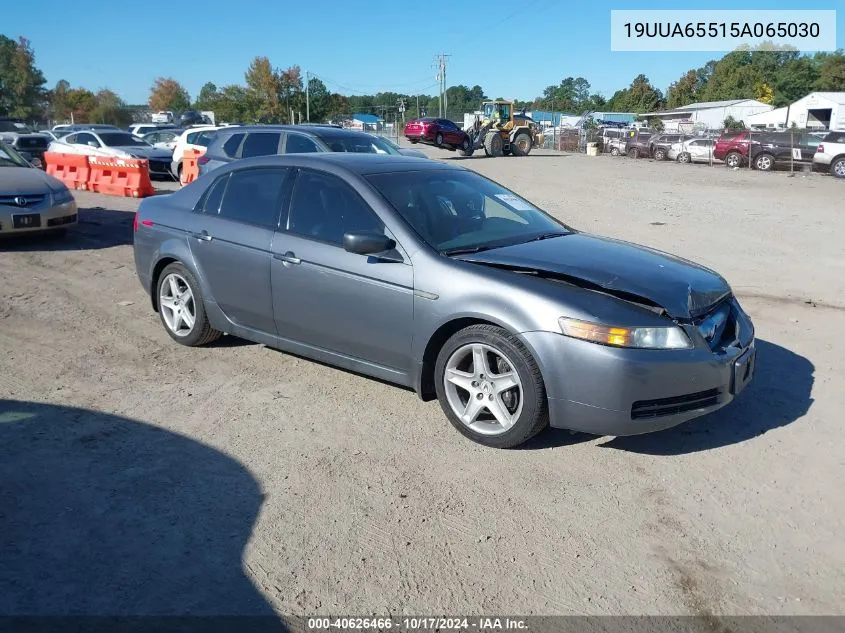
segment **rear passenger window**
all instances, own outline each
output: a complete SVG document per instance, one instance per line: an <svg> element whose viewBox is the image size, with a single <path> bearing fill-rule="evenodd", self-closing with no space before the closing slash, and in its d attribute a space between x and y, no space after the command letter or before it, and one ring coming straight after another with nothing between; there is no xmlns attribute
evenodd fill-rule
<svg viewBox="0 0 845 633"><path fill-rule="evenodd" d="M318 152L321 150L313 140L301 134L289 133L286 140L285 153L309 153Z"/></svg>
<svg viewBox="0 0 845 633"><path fill-rule="evenodd" d="M277 154L280 140L280 133L255 132L247 135L242 148L241 153L242 158L245 158Z"/></svg>
<svg viewBox="0 0 845 633"><path fill-rule="evenodd" d="M231 158L235 158L237 154L237 151L243 139L244 135L243 133L239 134L233 134L223 145L223 151L227 156Z"/></svg>
<svg viewBox="0 0 845 633"><path fill-rule="evenodd" d="M268 228L278 227L281 191L288 170L284 168L259 168L237 171L230 174L218 215L224 218Z"/></svg>
<svg viewBox="0 0 845 633"><path fill-rule="evenodd" d="M215 182L207 191L204 195L204 199L198 206L197 210L205 214L216 215L219 213L220 205L229 177L230 176L226 175Z"/></svg>

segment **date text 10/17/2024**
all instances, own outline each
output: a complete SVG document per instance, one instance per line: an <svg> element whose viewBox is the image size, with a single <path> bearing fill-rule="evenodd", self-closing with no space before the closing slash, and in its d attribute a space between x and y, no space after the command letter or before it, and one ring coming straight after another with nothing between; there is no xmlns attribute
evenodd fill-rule
<svg viewBox="0 0 845 633"><path fill-rule="evenodd" d="M312 630L395 630L401 633L413 631L453 631L471 630L483 632L505 630L527 630L528 626L524 619L505 617L403 617L399 618L383 617L314 617L307 619L307 629Z"/></svg>

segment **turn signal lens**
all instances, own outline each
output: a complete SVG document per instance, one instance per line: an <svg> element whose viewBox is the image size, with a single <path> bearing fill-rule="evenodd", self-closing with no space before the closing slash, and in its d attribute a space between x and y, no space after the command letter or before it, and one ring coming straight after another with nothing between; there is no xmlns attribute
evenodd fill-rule
<svg viewBox="0 0 845 633"><path fill-rule="evenodd" d="M570 337L600 344L613 346L646 349L687 349L693 346L685 333L679 326L659 327L623 327L609 326L561 317L559 323L563 334Z"/></svg>

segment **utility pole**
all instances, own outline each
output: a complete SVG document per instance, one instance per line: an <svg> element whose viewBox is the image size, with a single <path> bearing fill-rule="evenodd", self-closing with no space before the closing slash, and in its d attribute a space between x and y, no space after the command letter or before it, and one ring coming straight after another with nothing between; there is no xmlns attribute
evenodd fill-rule
<svg viewBox="0 0 845 633"><path fill-rule="evenodd" d="M417 107L417 116L418 118L422 116L420 108L419 95L419 94L416 95Z"/></svg>
<svg viewBox="0 0 845 633"><path fill-rule="evenodd" d="M445 116L448 105L446 91L446 61L450 54L440 53L435 57L434 64L437 70L436 79L438 80L439 88L439 115L442 119Z"/></svg>
<svg viewBox="0 0 845 633"><path fill-rule="evenodd" d="M310 109L309 80L309 74L307 70L305 72L305 82L306 104L306 121L310 123Z"/></svg>

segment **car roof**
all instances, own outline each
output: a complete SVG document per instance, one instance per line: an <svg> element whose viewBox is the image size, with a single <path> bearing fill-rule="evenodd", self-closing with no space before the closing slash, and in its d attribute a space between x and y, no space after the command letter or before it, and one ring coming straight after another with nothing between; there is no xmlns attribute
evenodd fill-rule
<svg viewBox="0 0 845 633"><path fill-rule="evenodd" d="M429 159L397 155L345 152L320 152L318 153L304 153L262 156L234 161L225 166L230 170L248 167L296 166L320 168L328 163L349 172L363 176L380 173L441 170L466 171L462 166L450 165Z"/></svg>

